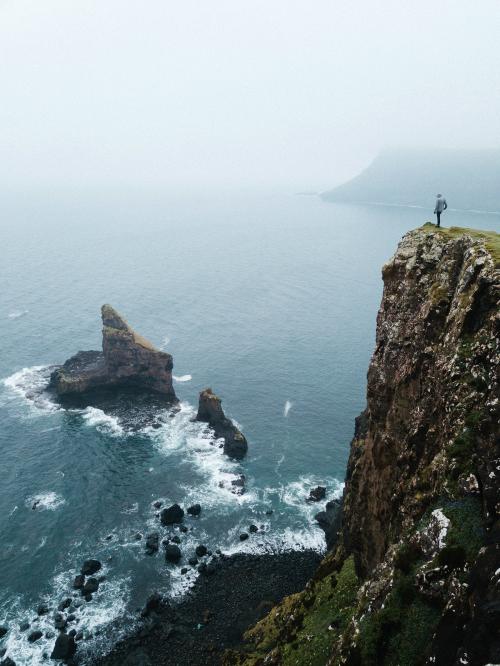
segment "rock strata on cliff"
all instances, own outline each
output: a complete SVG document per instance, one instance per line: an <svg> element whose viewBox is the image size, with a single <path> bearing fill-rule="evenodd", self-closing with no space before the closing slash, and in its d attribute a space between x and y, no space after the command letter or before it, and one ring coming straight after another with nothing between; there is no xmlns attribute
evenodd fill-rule
<svg viewBox="0 0 500 666"><path fill-rule="evenodd" d="M227 653L225 664L341 665L357 666L398 665L481 666L500 663L500 403L499 380L500 354L500 239L497 234L456 229L440 230L429 224L404 236L393 258L383 268L384 291L377 321L376 347L368 370L367 407L357 422L347 470L339 538L304 591L287 599L247 633L244 651Z"/></svg>
<svg viewBox="0 0 500 666"><path fill-rule="evenodd" d="M157 350L152 344L135 332L119 314L109 305L103 305L101 310L103 329L102 351L80 351L55 370L51 375L50 386L60 396L68 396L82 394L98 389L113 387L122 387L159 394L171 401L177 400L172 383L172 374L173 362L170 354Z"/></svg>
<svg viewBox="0 0 500 666"><path fill-rule="evenodd" d="M231 420L226 417L222 408L220 398L215 395L210 388L202 390L199 397L199 405L196 420L208 423L213 430L217 438L224 438L224 453L233 458L241 458L245 456L248 448L247 441L244 436Z"/></svg>

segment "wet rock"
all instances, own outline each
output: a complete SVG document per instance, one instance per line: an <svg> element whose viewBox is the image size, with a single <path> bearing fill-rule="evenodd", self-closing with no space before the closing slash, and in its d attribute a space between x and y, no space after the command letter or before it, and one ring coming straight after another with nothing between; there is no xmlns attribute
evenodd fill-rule
<svg viewBox="0 0 500 666"><path fill-rule="evenodd" d="M43 635L42 631L36 630L35 630L28 635L28 642L33 643L40 639Z"/></svg>
<svg viewBox="0 0 500 666"><path fill-rule="evenodd" d="M244 494L245 490L245 484L246 478L244 475L240 475L235 479L231 479L231 491L233 494L240 495Z"/></svg>
<svg viewBox="0 0 500 666"><path fill-rule="evenodd" d="M150 555L153 554L159 550L159 534L156 532L146 535L145 549L146 547L146 553Z"/></svg>
<svg viewBox="0 0 500 666"><path fill-rule="evenodd" d="M83 631L79 631L75 634L74 638L77 642L83 639Z"/></svg>
<svg viewBox="0 0 500 666"><path fill-rule="evenodd" d="M187 513L192 516L196 516L200 515L201 511L201 505L199 504L194 504L187 508Z"/></svg>
<svg viewBox="0 0 500 666"><path fill-rule="evenodd" d="M224 439L224 453L233 458L241 458L246 455L248 447L247 440L231 420L226 417L221 406L221 400L214 394L209 387L200 392L198 411L196 420L208 423L214 431L216 437Z"/></svg>
<svg viewBox="0 0 500 666"><path fill-rule="evenodd" d="M70 613L67 617L67 621L69 622L73 622L76 618L76 615L74 613Z"/></svg>
<svg viewBox="0 0 500 666"><path fill-rule="evenodd" d="M137 533L134 535L134 539L136 540L140 540L142 539L142 535L141 533Z"/></svg>
<svg viewBox="0 0 500 666"><path fill-rule="evenodd" d="M195 550L195 552L198 557L202 557L206 555L207 553L207 547L204 545L198 545Z"/></svg>
<svg viewBox="0 0 500 666"><path fill-rule="evenodd" d="M24 622L19 625L19 630L22 632L26 631L30 626L30 623L28 622Z"/></svg>
<svg viewBox="0 0 500 666"><path fill-rule="evenodd" d="M170 540L172 543L179 544L181 543L181 540L179 536L177 535L173 535Z"/></svg>
<svg viewBox="0 0 500 666"><path fill-rule="evenodd" d="M60 633L55 642L54 647L51 654L51 659L56 660L60 660L64 661L70 659L74 655L76 651L76 647L74 637L64 633Z"/></svg>
<svg viewBox="0 0 500 666"><path fill-rule="evenodd" d="M50 387L60 396L81 394L104 387L124 387L151 392L160 393L172 402L177 401L172 383L173 360L170 354L157 350L152 344L136 333L118 313L109 305L103 305L101 309L103 332L102 351L91 351L79 352L51 374Z"/></svg>
<svg viewBox="0 0 500 666"><path fill-rule="evenodd" d="M188 527L184 525L181 525L179 529L180 529L181 532L186 533L188 532Z"/></svg>
<svg viewBox="0 0 500 666"><path fill-rule="evenodd" d="M189 557L188 563L192 566L196 566L198 563L198 559L195 557L191 557L190 559Z"/></svg>
<svg viewBox="0 0 500 666"><path fill-rule="evenodd" d="M188 572L188 568L184 567L182 568L181 569L181 574L184 575Z"/></svg>
<svg viewBox="0 0 500 666"><path fill-rule="evenodd" d="M170 525L182 522L184 515L184 511L177 503L165 509L163 509L160 515L161 523L164 525Z"/></svg>
<svg viewBox="0 0 500 666"><path fill-rule="evenodd" d="M153 507L157 509L161 508L163 502L158 500L153 503Z"/></svg>
<svg viewBox="0 0 500 666"><path fill-rule="evenodd" d="M93 597L92 593L88 593L84 595L84 598L87 603L88 602L92 601Z"/></svg>
<svg viewBox="0 0 500 666"><path fill-rule="evenodd" d="M96 592L98 590L99 586L99 581L94 577L90 577L86 582L82 590L82 594L85 595L92 594Z"/></svg>
<svg viewBox="0 0 500 666"><path fill-rule="evenodd" d="M240 541L244 541L248 539L249 538L249 534L244 532L245 533L241 533L239 536Z"/></svg>
<svg viewBox="0 0 500 666"><path fill-rule="evenodd" d="M93 559L89 559L84 562L81 569L81 574L84 576L90 576L96 574L102 567L102 563L97 560Z"/></svg>
<svg viewBox="0 0 500 666"><path fill-rule="evenodd" d="M8 633L8 629L7 627L2 625L1 627L0 625L0 639Z"/></svg>
<svg viewBox="0 0 500 666"><path fill-rule="evenodd" d="M258 527L256 525L252 524L249 527L249 531L250 533L254 533L258 532Z"/></svg>
<svg viewBox="0 0 500 666"><path fill-rule="evenodd" d="M308 500L316 502L321 500L325 498L326 494L326 488L321 486L317 486L316 488L311 489L311 490L309 494Z"/></svg>
<svg viewBox="0 0 500 666"><path fill-rule="evenodd" d="M65 629L67 625L67 621L65 617L60 613L56 613L54 617L54 627L59 630L61 631Z"/></svg>
<svg viewBox="0 0 500 666"><path fill-rule="evenodd" d="M46 615L49 611L49 609L48 605L44 604L40 604L37 609L37 614L40 616Z"/></svg>
<svg viewBox="0 0 500 666"><path fill-rule="evenodd" d="M170 562L177 563L181 559L182 555L180 548L176 545L172 544L168 544L165 549L165 556L166 560Z"/></svg>
<svg viewBox="0 0 500 666"><path fill-rule="evenodd" d="M71 598L67 598L65 599L59 603L58 608L59 611L63 611L67 609L71 604L72 603L72 599Z"/></svg>

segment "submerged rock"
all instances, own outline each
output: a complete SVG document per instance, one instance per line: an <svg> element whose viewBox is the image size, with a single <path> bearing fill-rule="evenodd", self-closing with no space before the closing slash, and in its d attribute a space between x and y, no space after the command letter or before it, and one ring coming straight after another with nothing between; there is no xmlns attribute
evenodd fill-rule
<svg viewBox="0 0 500 666"><path fill-rule="evenodd" d="M247 441L244 436L231 420L226 417L222 408L220 398L214 394L210 388L202 390L199 397L199 405L196 420L208 423L215 433L216 437L224 439L224 453L233 458L241 458L246 455L248 447Z"/></svg>
<svg viewBox="0 0 500 666"><path fill-rule="evenodd" d="M159 550L159 534L155 532L146 536L146 543L145 545L146 549L146 553L151 555Z"/></svg>
<svg viewBox="0 0 500 666"><path fill-rule="evenodd" d="M109 305L103 305L101 309L103 328L103 336L102 351L80 351L52 373L49 386L60 396L80 394L105 387L123 387L162 394L171 401L176 401L172 380L173 359L170 354L157 350L151 343L135 332L119 314Z"/></svg>

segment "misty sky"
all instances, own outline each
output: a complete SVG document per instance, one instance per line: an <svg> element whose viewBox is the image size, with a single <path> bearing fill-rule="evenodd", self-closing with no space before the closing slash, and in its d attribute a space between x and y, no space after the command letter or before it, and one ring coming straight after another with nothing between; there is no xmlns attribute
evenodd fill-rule
<svg viewBox="0 0 500 666"><path fill-rule="evenodd" d="M0 176L3 186L54 186L159 185L163 186L282 185L307 189L324 189L354 174L385 146L500 147L500 0L316 0L0 0Z"/></svg>

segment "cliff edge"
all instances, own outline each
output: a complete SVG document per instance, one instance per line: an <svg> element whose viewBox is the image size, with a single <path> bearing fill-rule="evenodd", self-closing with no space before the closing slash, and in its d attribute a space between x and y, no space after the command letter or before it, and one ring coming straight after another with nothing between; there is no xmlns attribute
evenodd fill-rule
<svg viewBox="0 0 500 666"><path fill-rule="evenodd" d="M347 469L341 525L336 542L303 592L288 597L247 633L241 650L226 653L225 665L277 664L375 666L415 666L423 664L483 666L500 663L500 439L499 435L500 235L454 228L438 230L430 224L404 235L393 258L383 268L384 292L377 320L376 346L368 371L367 408L357 421Z"/></svg>

